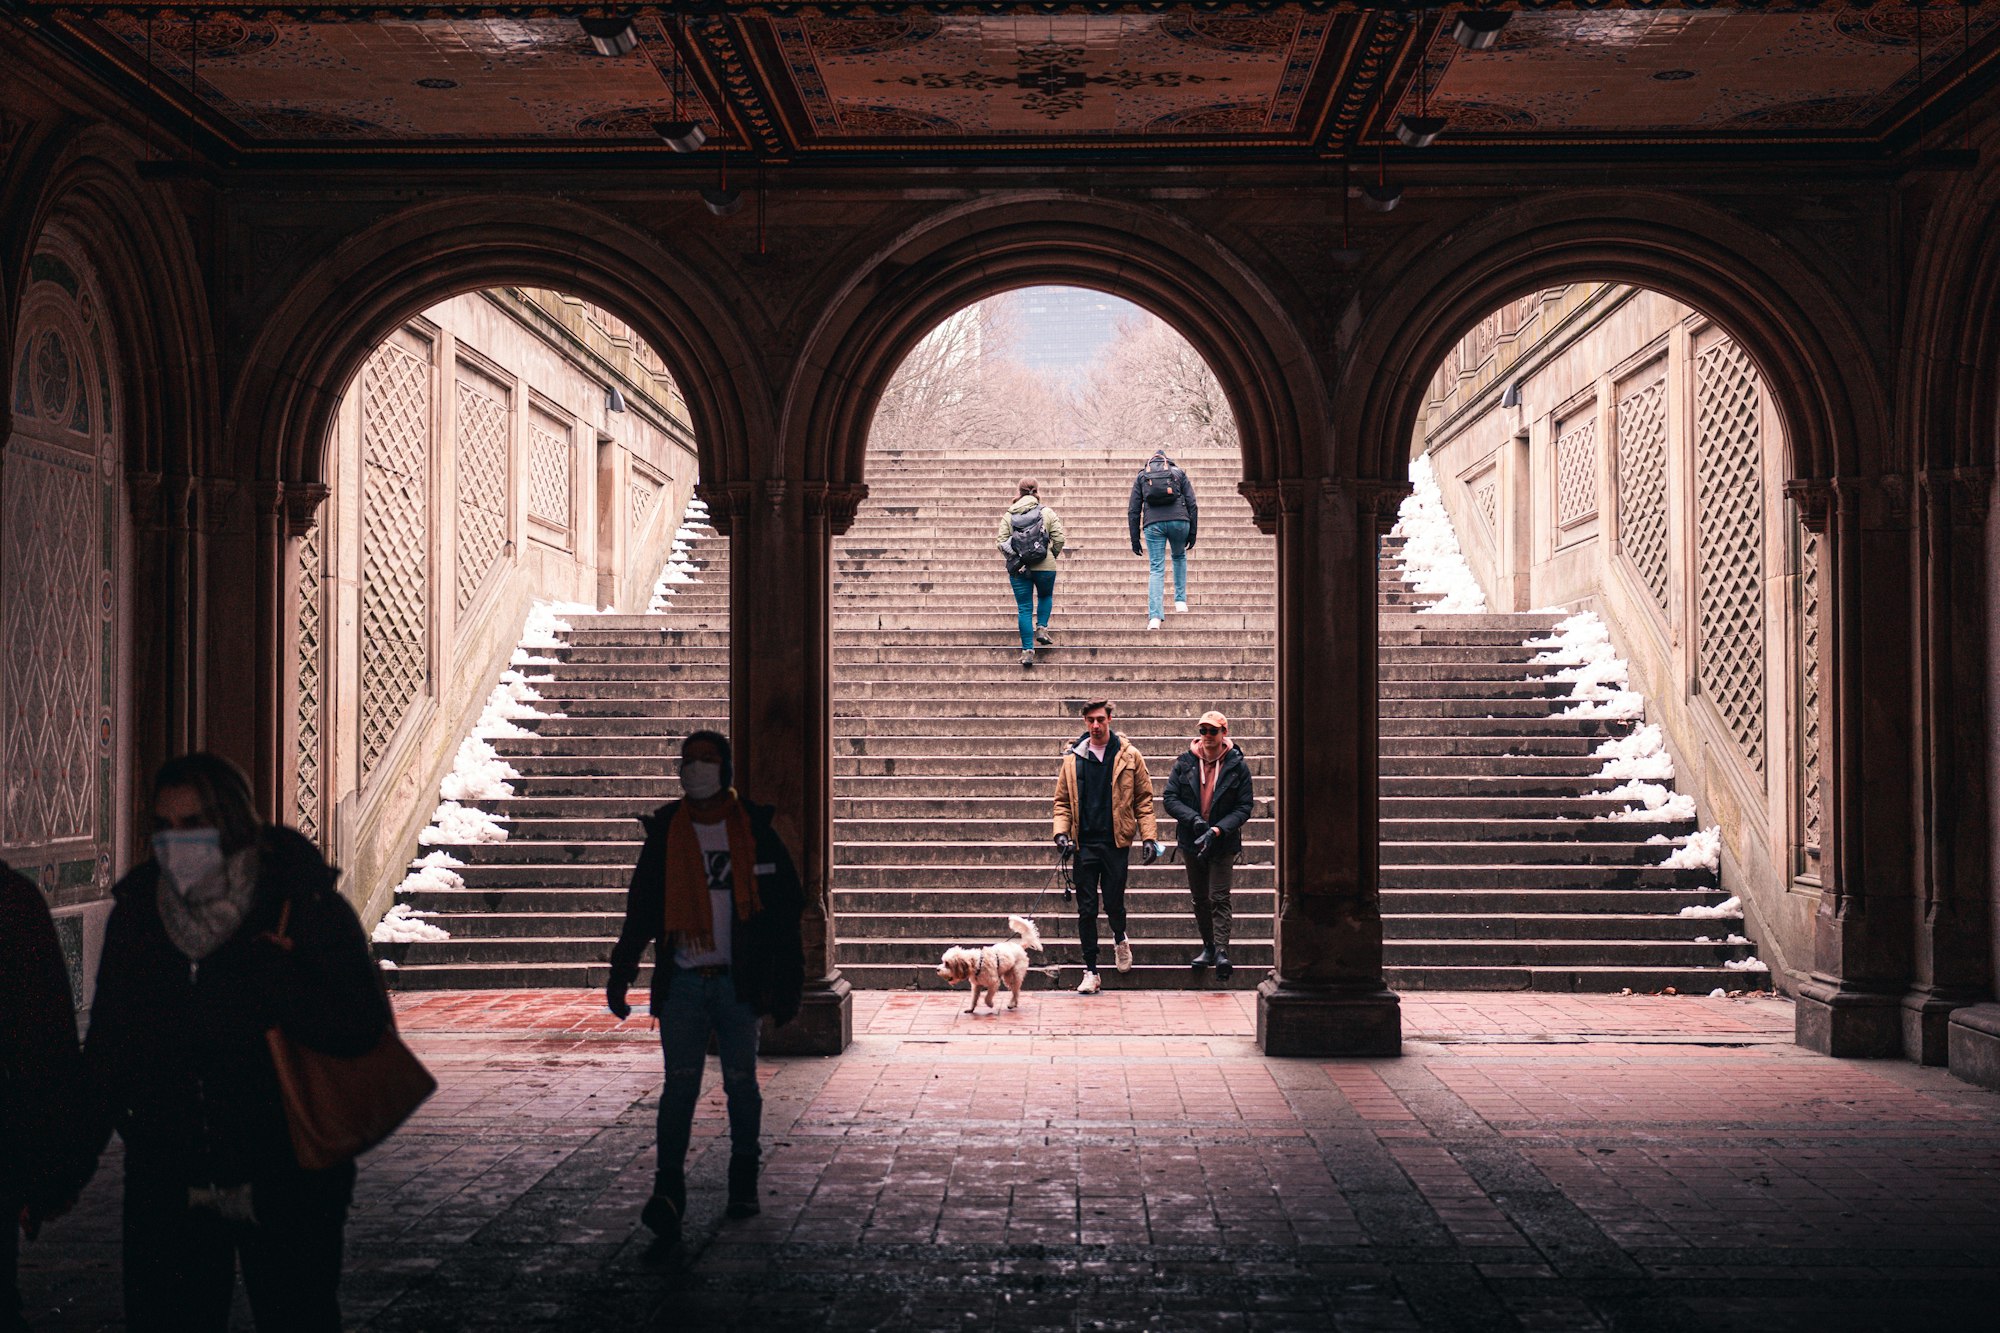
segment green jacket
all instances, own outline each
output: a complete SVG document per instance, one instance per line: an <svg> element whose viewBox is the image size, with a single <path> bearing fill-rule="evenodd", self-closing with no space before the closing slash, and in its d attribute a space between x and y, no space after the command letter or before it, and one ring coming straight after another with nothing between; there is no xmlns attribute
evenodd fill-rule
<svg viewBox="0 0 2000 1333"><path fill-rule="evenodd" d="M1018 498L1000 518L997 530L997 545L1003 555L1007 554L1012 533L1012 517L1040 505L1044 510L1044 521L1049 537L1049 554L1041 562L1027 567L1027 572L1055 571L1057 558L1064 544L1064 530L1056 511L1034 496L1025 495Z"/></svg>

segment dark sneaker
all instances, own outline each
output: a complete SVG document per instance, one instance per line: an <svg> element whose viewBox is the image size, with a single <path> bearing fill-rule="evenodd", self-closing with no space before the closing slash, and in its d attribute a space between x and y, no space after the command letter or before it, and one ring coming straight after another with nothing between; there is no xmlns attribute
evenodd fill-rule
<svg viewBox="0 0 2000 1333"><path fill-rule="evenodd" d="M649 1198L642 1210L641 1221L665 1245L677 1245L681 1236L681 1210L676 1201L664 1194L656 1193Z"/></svg>
<svg viewBox="0 0 2000 1333"><path fill-rule="evenodd" d="M1052 645L1053 640L1046 626L1036 628L1034 636L1035 642L1043 646Z"/></svg>
<svg viewBox="0 0 2000 1333"><path fill-rule="evenodd" d="M725 1215L730 1218L746 1218L757 1215L761 1211L758 1196L757 1183L760 1163L758 1158L731 1156L728 1166L728 1199Z"/></svg>
<svg viewBox="0 0 2000 1333"><path fill-rule="evenodd" d="M1218 948L1215 952L1215 964L1216 974L1219 979L1225 979L1230 976L1233 970L1233 966L1223 949Z"/></svg>
<svg viewBox="0 0 2000 1333"><path fill-rule="evenodd" d="M1203 969L1213 966L1215 962L1215 958L1212 948L1205 947L1190 961L1190 966L1196 969Z"/></svg>

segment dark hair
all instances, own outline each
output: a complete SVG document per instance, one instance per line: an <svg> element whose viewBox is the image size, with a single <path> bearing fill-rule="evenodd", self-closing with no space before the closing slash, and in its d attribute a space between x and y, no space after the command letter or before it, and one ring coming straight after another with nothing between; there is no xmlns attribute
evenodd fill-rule
<svg viewBox="0 0 2000 1333"><path fill-rule="evenodd" d="M1086 716L1093 711L1104 710L1109 715L1112 710L1112 703L1107 699L1097 699L1086 702L1080 711L1082 715Z"/></svg>
<svg viewBox="0 0 2000 1333"><path fill-rule="evenodd" d="M156 802L160 793L173 787L193 791L205 818L219 831L223 851L232 853L255 842L264 826L256 811L250 781L239 766L227 759L208 752L192 752L166 761L154 776L153 795Z"/></svg>
<svg viewBox="0 0 2000 1333"><path fill-rule="evenodd" d="M733 752L729 740L717 731L704 729L689 733L684 739L681 748L683 761L690 747L700 741L706 741L715 746L721 755L722 783L725 789L733 786Z"/></svg>
<svg viewBox="0 0 2000 1333"><path fill-rule="evenodd" d="M1033 477L1024 477L1017 484L1018 491L1020 496L1033 495L1038 495L1038 482Z"/></svg>

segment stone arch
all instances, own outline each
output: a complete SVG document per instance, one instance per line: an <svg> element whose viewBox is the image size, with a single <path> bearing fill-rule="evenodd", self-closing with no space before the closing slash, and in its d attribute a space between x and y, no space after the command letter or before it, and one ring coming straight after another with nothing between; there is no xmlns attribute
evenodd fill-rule
<svg viewBox="0 0 2000 1333"><path fill-rule="evenodd" d="M759 441L769 439L770 415L757 361L718 292L681 254L603 212L560 201L487 198L421 205L399 213L348 239L300 275L263 322L233 398L229 426L247 472L285 483L317 483L329 424L346 384L375 345L409 315L449 295L500 284L543 286L589 298L621 314L666 361L686 395L705 477L719 481L756 473Z"/></svg>
<svg viewBox="0 0 2000 1333"><path fill-rule="evenodd" d="M951 209L900 235L860 267L834 299L810 336L784 405L786 470L837 487L863 481L867 432L883 388L914 344L947 316L984 297L1029 285L1077 285L1129 300L1171 324L1207 361L1228 393L1242 438L1245 482L1259 484L1312 471L1326 414L1319 368L1275 298L1242 260L1182 219L1139 205L1065 194L1022 195Z"/></svg>
<svg viewBox="0 0 2000 1333"><path fill-rule="evenodd" d="M1611 281L1656 290L1703 312L1731 333L1748 350L1782 409L1789 447L1788 475L1801 480L1855 475L1887 442L1888 411L1877 373L1882 353L1863 334L1851 310L1805 257L1725 214L1679 195L1554 194L1499 212L1483 224L1449 235L1412 237L1409 265L1386 256L1353 301L1355 310L1367 312L1334 395L1336 436L1359 476L1395 478L1430 375L1459 337L1487 313L1528 292L1576 281Z"/></svg>

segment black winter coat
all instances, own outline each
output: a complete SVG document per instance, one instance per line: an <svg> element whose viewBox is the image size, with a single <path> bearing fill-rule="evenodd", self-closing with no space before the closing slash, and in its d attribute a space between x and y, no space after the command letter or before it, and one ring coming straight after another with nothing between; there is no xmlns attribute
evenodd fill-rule
<svg viewBox="0 0 2000 1333"><path fill-rule="evenodd" d="M290 829L272 826L262 833L257 898L234 936L197 965L179 951L168 936L157 908L161 871L154 860L139 865L115 887L84 1052L97 1112L95 1142L101 1145L114 1127L127 1144L127 1170L168 1175L195 1184L234 1185L298 1172L265 1033L274 1024L304 1046L334 1055L358 1056L374 1048L391 1019L388 1000L357 914L335 888L337 874L308 840ZM269 939L288 901L289 951Z"/></svg>
<svg viewBox="0 0 2000 1333"><path fill-rule="evenodd" d="M1144 465L1135 478L1128 501L1128 524L1131 546L1140 548L1142 528L1156 523L1184 519L1188 524L1187 545L1191 548L1198 538L1198 503L1186 473L1168 460L1170 472L1175 480L1178 495L1172 503L1157 505L1146 504L1144 496Z"/></svg>
<svg viewBox="0 0 2000 1333"><path fill-rule="evenodd" d="M1242 844L1241 829L1255 810L1252 774L1239 746L1233 745L1225 752L1210 803L1208 824L1219 831L1210 853L1239 854ZM1191 856L1201 822L1200 805L1200 760L1191 748L1181 752L1169 777L1163 796L1163 805L1177 823L1177 840L1185 858Z"/></svg>
<svg viewBox="0 0 2000 1333"><path fill-rule="evenodd" d="M803 888L791 855L772 826L773 807L743 801L756 842L756 874L761 910L749 920L734 922L731 934L731 973L739 999L780 1026L798 1013L803 985ZM681 803L675 800L640 818L647 835L630 884L625 919L610 960L612 985L629 985L637 975L648 945L656 946L650 994L655 1014L661 1011L672 972L673 940L663 936L667 830Z"/></svg>
<svg viewBox="0 0 2000 1333"><path fill-rule="evenodd" d="M82 1129L86 1109L76 1019L66 968L47 904L39 887L0 862L0 1201L52 1205L87 1180L93 1156ZM13 1226L12 1212L0 1216L0 1225Z"/></svg>

